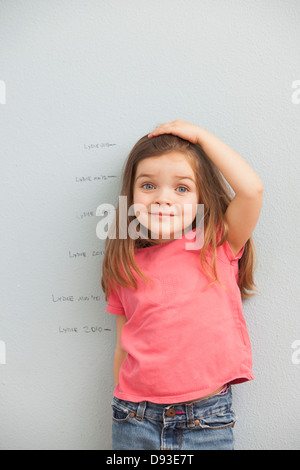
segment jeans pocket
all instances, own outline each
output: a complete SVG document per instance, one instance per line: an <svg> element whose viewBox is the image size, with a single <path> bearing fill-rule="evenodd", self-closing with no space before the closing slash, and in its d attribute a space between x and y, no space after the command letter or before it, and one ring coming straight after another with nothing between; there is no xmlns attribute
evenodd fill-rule
<svg viewBox="0 0 300 470"><path fill-rule="evenodd" d="M229 427L234 427L236 420L236 416L233 410L230 408L225 410L219 410L221 411L202 417L198 418L200 427L210 429L223 429Z"/></svg>
<svg viewBox="0 0 300 470"><path fill-rule="evenodd" d="M135 414L136 413L133 413L129 410L119 408L117 407L118 406L112 405L112 420L115 422L120 423L129 421Z"/></svg>

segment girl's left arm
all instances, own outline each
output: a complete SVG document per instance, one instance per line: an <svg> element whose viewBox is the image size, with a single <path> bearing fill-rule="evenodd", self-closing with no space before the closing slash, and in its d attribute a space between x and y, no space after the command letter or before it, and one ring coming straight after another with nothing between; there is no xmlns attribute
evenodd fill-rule
<svg viewBox="0 0 300 470"><path fill-rule="evenodd" d="M257 223L261 210L263 198L263 184L260 178L250 166L240 155L210 132L196 125L183 121L177 120L172 122L164 124L155 129L149 136L150 137L165 133L170 133L178 136L195 143L199 143L207 155L217 167L235 192L235 196L229 205L225 213L225 220L228 225L228 235L227 240L234 254L237 254L250 237Z"/></svg>

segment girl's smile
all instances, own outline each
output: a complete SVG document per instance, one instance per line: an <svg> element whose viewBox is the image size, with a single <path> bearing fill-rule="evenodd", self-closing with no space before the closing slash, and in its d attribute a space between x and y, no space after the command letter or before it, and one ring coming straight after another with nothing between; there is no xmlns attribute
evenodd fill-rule
<svg viewBox="0 0 300 470"><path fill-rule="evenodd" d="M153 213L152 211L151 215L155 215L161 217L159 218L166 217L174 217L174 214L167 214L159 212L160 213Z"/></svg>

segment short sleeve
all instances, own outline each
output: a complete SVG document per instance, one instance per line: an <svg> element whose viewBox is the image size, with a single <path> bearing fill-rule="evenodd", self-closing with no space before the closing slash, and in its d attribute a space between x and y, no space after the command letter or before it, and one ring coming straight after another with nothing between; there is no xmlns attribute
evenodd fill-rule
<svg viewBox="0 0 300 470"><path fill-rule="evenodd" d="M125 315L125 311L123 307L122 303L118 294L119 293L115 291L117 290L111 290L111 292L108 297L108 304L106 310L106 312L118 315Z"/></svg>
<svg viewBox="0 0 300 470"><path fill-rule="evenodd" d="M224 250L226 254L226 255L230 262L232 261L239 260L242 256L244 252L245 248L245 245L243 246L239 252L235 256L227 240L224 243Z"/></svg>

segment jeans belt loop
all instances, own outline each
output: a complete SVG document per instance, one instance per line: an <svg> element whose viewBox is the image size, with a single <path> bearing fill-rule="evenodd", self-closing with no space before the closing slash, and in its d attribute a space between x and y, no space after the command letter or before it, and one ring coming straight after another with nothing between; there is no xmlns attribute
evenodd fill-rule
<svg viewBox="0 0 300 470"><path fill-rule="evenodd" d="M192 403L190 404L185 404L186 408L186 412L187 422L188 427L195 427L194 416L193 409L193 405Z"/></svg>
<svg viewBox="0 0 300 470"><path fill-rule="evenodd" d="M147 402L145 401L138 403L137 413L136 411L136 417L137 419L142 421L145 413Z"/></svg>

